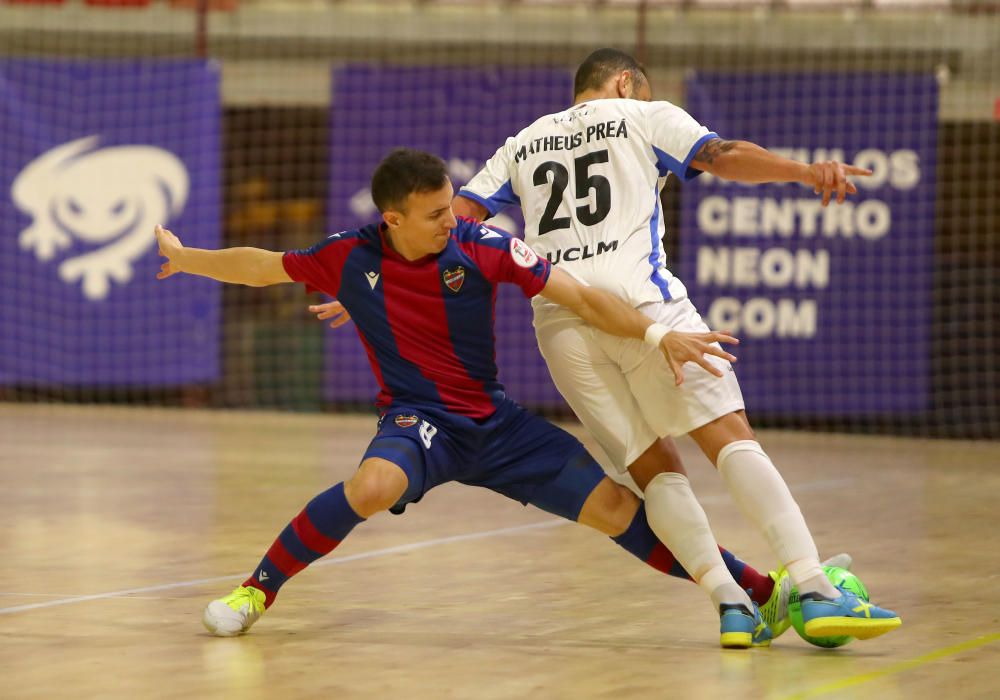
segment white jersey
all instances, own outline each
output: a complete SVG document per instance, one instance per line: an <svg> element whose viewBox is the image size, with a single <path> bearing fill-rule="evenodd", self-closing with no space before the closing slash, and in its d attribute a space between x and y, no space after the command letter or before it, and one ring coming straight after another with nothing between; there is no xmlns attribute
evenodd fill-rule
<svg viewBox="0 0 1000 700"><path fill-rule="evenodd" d="M645 303L686 297L685 286L666 269L662 240L664 229L660 206L660 192L670 172L686 181L700 172L689 167L693 157L707 140L718 137L674 104L626 99L602 99L580 104L564 111L542 117L507 141L459 193L484 205L491 217L509 205L521 205L525 220L525 241L537 252L584 283L610 291L630 301L636 307ZM568 312L537 295L533 300L536 327Z"/></svg>

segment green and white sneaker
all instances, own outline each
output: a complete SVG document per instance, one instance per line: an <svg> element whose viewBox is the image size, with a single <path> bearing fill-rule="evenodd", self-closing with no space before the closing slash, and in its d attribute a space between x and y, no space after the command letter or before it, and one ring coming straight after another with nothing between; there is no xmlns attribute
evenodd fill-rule
<svg viewBox="0 0 1000 700"><path fill-rule="evenodd" d="M773 640L777 638L786 631L791 625L788 609L788 604L792 583L787 571L782 570L769 572L768 576L774 581L774 588L769 599L759 608L762 619L766 622L771 631Z"/></svg>
<svg viewBox="0 0 1000 700"><path fill-rule="evenodd" d="M211 602L207 605L204 611L202 621L206 629L214 635L225 637L235 636L245 633L265 611L265 596L264 592L252 587L245 587L240 585L231 594Z"/></svg>
<svg viewBox="0 0 1000 700"><path fill-rule="evenodd" d="M772 638L776 639L788 629L791 625L788 609L788 605L792 584L791 580L786 570L782 567L776 571L772 571L767 574L775 583L771 597L759 608L761 616L771 630ZM846 553L839 553L822 562L823 567L832 566L849 570L853 561L851 556Z"/></svg>

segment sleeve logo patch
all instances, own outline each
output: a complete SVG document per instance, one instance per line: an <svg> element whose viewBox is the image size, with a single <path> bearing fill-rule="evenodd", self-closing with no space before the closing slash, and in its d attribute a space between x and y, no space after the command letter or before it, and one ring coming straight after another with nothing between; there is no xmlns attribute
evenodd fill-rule
<svg viewBox="0 0 1000 700"><path fill-rule="evenodd" d="M512 238L510 250L511 255L515 263L519 266L525 268L532 268L537 264L538 260L537 254L525 243L521 240L516 238Z"/></svg>

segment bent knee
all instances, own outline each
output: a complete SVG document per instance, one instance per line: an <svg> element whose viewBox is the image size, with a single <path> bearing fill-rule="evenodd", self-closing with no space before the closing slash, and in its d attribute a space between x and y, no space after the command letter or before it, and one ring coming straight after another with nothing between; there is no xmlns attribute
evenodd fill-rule
<svg viewBox="0 0 1000 700"><path fill-rule="evenodd" d="M359 516L367 518L376 513L386 510L395 504L405 493L408 483L407 476L400 466L381 458L369 458L363 462L356 473L344 483L345 496L352 508Z"/></svg>
<svg viewBox="0 0 1000 700"><path fill-rule="evenodd" d="M608 478L601 481L588 498L581 512L579 520L580 523L596 529L610 536L618 536L628 528L639 507L639 498L630 490Z"/></svg>
<svg viewBox="0 0 1000 700"><path fill-rule="evenodd" d="M644 491L651 480L662 473L672 472L687 475L683 462L674 442L669 437L655 440L647 450L628 466L629 473L640 489Z"/></svg>

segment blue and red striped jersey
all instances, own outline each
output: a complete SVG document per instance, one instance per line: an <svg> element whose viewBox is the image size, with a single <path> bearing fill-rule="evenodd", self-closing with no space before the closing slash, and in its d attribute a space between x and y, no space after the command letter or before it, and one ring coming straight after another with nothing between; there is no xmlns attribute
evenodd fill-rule
<svg viewBox="0 0 1000 700"><path fill-rule="evenodd" d="M381 389L376 403L383 412L395 403L421 408L444 410L479 420L491 416L506 394L498 381L495 359L494 316L497 283L516 283L528 298L539 293L546 284L552 265L536 255L523 241L471 220L460 218L443 252L409 262L386 244L384 223L334 234L309 249L284 253L283 264L291 279L306 283L308 291L320 291L338 299L351 315Z"/></svg>

